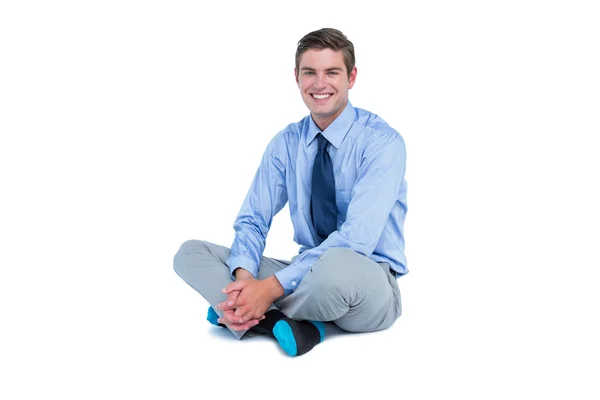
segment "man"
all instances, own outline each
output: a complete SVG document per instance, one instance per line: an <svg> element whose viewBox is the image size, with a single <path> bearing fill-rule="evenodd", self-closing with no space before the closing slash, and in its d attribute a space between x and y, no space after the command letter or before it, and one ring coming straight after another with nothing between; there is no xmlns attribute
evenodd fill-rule
<svg viewBox="0 0 600 400"><path fill-rule="evenodd" d="M377 115L352 106L348 99L348 92L354 85L357 75L353 44L338 30L326 28L308 34L299 41L296 54L295 76L301 95L311 114L299 122L290 124L270 141L234 225L235 237L231 249L203 241L193 240L184 243L174 258L174 267L177 273L210 303L207 319L214 324L225 326L239 339L249 330L273 336L290 356L303 355L324 339L323 321L330 321L348 332L369 332L389 328L402 312L397 278L407 273L404 245L403 225L406 213L405 144L401 136ZM295 233L294 241L302 246L291 262L262 256L272 219L288 201Z"/></svg>

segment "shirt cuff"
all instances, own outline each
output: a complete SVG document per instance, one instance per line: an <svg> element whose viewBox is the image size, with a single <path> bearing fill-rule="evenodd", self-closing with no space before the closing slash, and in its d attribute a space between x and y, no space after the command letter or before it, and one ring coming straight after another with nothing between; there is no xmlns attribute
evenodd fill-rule
<svg viewBox="0 0 600 400"><path fill-rule="evenodd" d="M278 271L274 274L284 289L284 295L288 295L292 293L298 286L302 280L302 276L299 272L297 267L295 264L291 264L280 271Z"/></svg>
<svg viewBox="0 0 600 400"><path fill-rule="evenodd" d="M252 274L256 279L258 272L258 265L256 265L254 261L247 257L240 255L236 256L230 256L227 262L229 268L230 274L230 278L233 280L237 279L234 274L235 269L242 268L246 270Z"/></svg>

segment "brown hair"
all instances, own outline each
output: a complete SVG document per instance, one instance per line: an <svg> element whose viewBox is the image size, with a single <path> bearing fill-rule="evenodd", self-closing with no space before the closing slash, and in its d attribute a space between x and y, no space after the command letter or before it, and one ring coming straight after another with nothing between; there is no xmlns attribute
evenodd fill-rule
<svg viewBox="0 0 600 400"><path fill-rule="evenodd" d="M354 47L352 42L348 40L346 36L341 31L331 28L324 28L319 30L311 32L304 36L298 43L295 59L296 71L298 77L300 59L303 53L310 49L331 49L335 51L342 51L345 65L347 69L348 78L355 65L355 60Z"/></svg>

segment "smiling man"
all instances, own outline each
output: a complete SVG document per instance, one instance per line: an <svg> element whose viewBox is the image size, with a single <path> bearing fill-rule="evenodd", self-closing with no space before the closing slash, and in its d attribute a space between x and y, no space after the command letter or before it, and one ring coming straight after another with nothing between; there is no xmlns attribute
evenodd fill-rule
<svg viewBox="0 0 600 400"><path fill-rule="evenodd" d="M403 138L379 116L363 109L353 107L347 96L357 77L353 44L338 30L326 28L308 34L299 41L296 53L295 77L302 97L311 114L299 122L291 124L273 137L266 149L234 225L235 237L231 248L199 240L191 240L184 243L174 257L174 271L210 303L207 319L213 324L227 327L239 339L249 330L274 337L285 352L291 356L303 355L325 338L324 322L331 322L349 332L371 332L388 328L398 319L402 310L397 278L408 272L404 249L404 222L407 210L405 173L406 153ZM273 218L288 202L294 231L294 241L302 247L290 262L263 256L267 235Z"/></svg>
<svg viewBox="0 0 600 400"><path fill-rule="evenodd" d="M296 81L300 89L304 102L311 112L311 116L317 126L324 131L342 112L348 103L348 92L353 86L356 78L357 70L355 66L351 65L346 66L344 62L344 54L340 51L336 51L329 48L319 49L309 49L302 53L295 71L296 75Z"/></svg>

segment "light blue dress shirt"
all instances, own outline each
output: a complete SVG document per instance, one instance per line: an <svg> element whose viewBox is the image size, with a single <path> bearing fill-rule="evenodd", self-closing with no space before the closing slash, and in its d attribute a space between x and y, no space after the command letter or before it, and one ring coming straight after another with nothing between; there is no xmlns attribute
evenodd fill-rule
<svg viewBox="0 0 600 400"><path fill-rule="evenodd" d="M309 114L299 122L290 124L269 142L234 225L235 237L227 264L234 280L233 271L239 267L248 270L256 277L273 218L288 202L294 231L294 241L302 246L290 265L275 274L287 295L294 291L321 254L329 248L338 247L349 248L377 262L387 262L398 277L407 273L403 227L407 208L407 184L405 179L406 159L405 143L400 134L378 116L360 108L354 108L349 101L343 111L322 133L331 144L328 150L333 163L338 213L337 230L320 244L311 221L310 205L312 168L317 150L316 136L320 131Z"/></svg>

